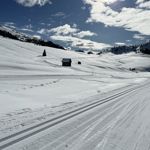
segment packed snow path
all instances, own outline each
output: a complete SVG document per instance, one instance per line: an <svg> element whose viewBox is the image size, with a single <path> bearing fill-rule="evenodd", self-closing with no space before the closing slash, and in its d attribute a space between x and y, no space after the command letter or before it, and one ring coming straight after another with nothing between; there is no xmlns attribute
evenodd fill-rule
<svg viewBox="0 0 150 150"><path fill-rule="evenodd" d="M135 87L129 87L117 93L112 96L96 101L92 103L78 108L51 120L48 125L48 127L44 126L44 131L41 127L37 133L32 127L33 133L32 131L22 136L18 134L18 137L12 136L0 141L1 149L12 150L31 150L35 149L50 150L63 150L67 149L72 150L111 150L120 150L125 149L136 150L148 150L150 146L150 121L149 117L150 111L150 103L149 99L150 95L150 83L145 83L139 85ZM21 138L24 136L26 138Z"/></svg>

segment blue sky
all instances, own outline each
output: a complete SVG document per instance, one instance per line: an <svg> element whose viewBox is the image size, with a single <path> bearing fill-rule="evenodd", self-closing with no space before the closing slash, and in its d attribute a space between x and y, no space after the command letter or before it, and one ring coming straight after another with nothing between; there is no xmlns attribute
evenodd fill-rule
<svg viewBox="0 0 150 150"><path fill-rule="evenodd" d="M144 0L1 0L0 11L0 23L13 28L17 30L34 36L40 38L53 41L62 45L68 48L79 49L91 49L98 50L107 47L115 45L121 45L125 44L129 45L142 43L150 39L150 1Z"/></svg>

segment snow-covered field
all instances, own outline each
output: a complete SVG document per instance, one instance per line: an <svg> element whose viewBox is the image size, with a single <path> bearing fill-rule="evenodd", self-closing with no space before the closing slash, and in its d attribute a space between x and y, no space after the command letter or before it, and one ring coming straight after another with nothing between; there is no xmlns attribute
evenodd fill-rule
<svg viewBox="0 0 150 150"><path fill-rule="evenodd" d="M51 128L43 131L35 135L7 148L13 150L22 149L39 150L37 149L48 150L56 149L95 150L103 149L110 150L130 150L135 149L144 150L148 149L150 136L150 121L148 116L150 108L150 102L148 101L150 96L148 79L150 78L150 57L145 55L132 53L120 55L114 55L110 53L101 55L99 56L95 54L89 55L82 53L38 46L33 44L26 43L0 37L0 148L6 142L1 140L1 139L51 119L96 101L127 90L127 96L116 97L113 101L106 103L99 107L88 111ZM72 58L72 67L62 67L61 62L62 58ZM40 57L44 49L46 49L47 55L46 57ZM78 65L78 61L82 61L82 65ZM134 72L128 68L136 68ZM130 89L132 89L130 94Z"/></svg>

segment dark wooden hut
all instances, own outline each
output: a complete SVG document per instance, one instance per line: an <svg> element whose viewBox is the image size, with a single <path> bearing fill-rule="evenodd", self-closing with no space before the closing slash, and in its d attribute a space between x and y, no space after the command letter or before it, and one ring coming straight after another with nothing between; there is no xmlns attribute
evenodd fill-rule
<svg viewBox="0 0 150 150"><path fill-rule="evenodd" d="M71 66L72 61L71 58L63 58L62 61L62 66L69 66L67 67Z"/></svg>

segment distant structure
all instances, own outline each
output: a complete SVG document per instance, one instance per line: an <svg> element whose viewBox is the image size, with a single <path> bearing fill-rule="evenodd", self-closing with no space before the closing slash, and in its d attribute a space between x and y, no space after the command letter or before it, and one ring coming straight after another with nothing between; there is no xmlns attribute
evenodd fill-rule
<svg viewBox="0 0 150 150"><path fill-rule="evenodd" d="M102 53L103 52L98 52L97 55L101 55Z"/></svg>
<svg viewBox="0 0 150 150"><path fill-rule="evenodd" d="M84 50L76 50L77 52L84 53Z"/></svg>
<svg viewBox="0 0 150 150"><path fill-rule="evenodd" d="M63 58L62 61L62 66L66 66L70 67L72 62L71 58Z"/></svg>
<svg viewBox="0 0 150 150"><path fill-rule="evenodd" d="M43 57L46 56L47 56L45 48L42 55Z"/></svg>
<svg viewBox="0 0 150 150"><path fill-rule="evenodd" d="M81 65L81 61L78 61L78 64Z"/></svg>
<svg viewBox="0 0 150 150"><path fill-rule="evenodd" d="M92 53L94 52L91 51L87 52L87 54L94 54Z"/></svg>

